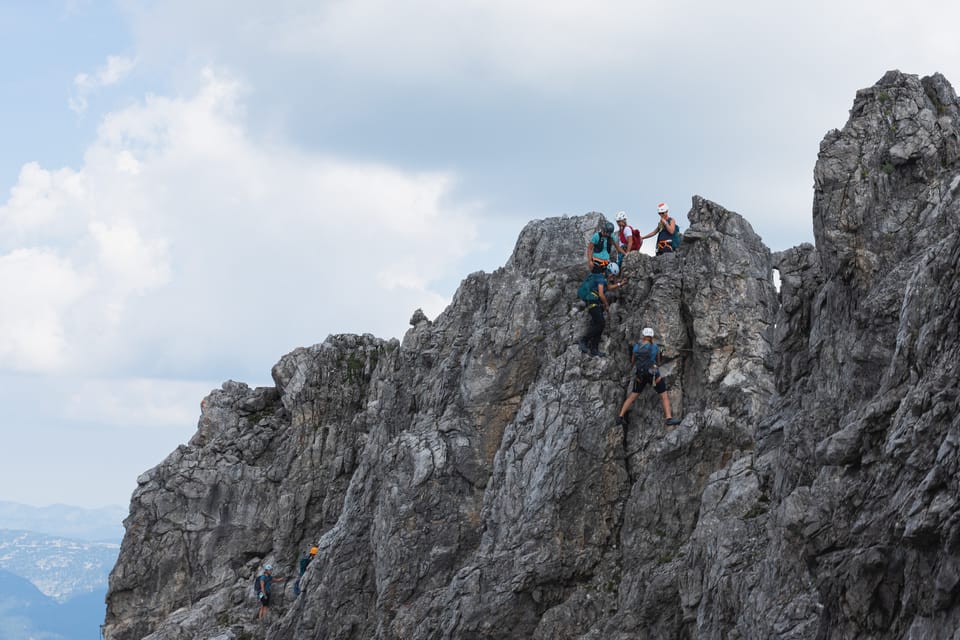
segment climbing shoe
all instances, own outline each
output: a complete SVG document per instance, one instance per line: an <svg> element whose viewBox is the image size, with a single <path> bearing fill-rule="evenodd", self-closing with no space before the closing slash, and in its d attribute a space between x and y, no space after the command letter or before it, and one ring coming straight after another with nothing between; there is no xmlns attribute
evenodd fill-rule
<svg viewBox="0 0 960 640"><path fill-rule="evenodd" d="M616 420L616 424L619 426L626 426L627 422L624 416L618 416Z"/></svg>
<svg viewBox="0 0 960 640"><path fill-rule="evenodd" d="M667 419L665 422L666 425L671 426L677 425L681 423L681 419L674 417Z"/></svg>
<svg viewBox="0 0 960 640"><path fill-rule="evenodd" d="M581 339L578 343L579 348L582 353L589 354L590 350L588 346L587 345L585 340Z"/></svg>
<svg viewBox="0 0 960 640"><path fill-rule="evenodd" d="M605 357L606 355L607 354L596 349L594 349L590 351L590 355L594 357Z"/></svg>

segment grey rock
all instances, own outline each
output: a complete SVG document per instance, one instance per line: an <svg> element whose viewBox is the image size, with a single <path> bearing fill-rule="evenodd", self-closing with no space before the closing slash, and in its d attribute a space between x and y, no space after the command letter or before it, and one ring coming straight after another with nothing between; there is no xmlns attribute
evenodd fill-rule
<svg viewBox="0 0 960 640"><path fill-rule="evenodd" d="M536 220L526 225L505 267L465 278L448 308L432 321L416 312L402 342L341 335L285 356L273 369L274 387L259 390L231 381L205 399L195 438L140 478L111 582L104 635L108 640L241 637L292 640L323 638L955 638L960 618L960 458L960 312L960 202L960 104L946 79L890 72L874 87L858 92L847 126L824 137L815 171L813 244L771 254L743 217L699 196L693 198L680 252L655 258L634 253L624 259L627 284L614 297L600 359L582 355L576 344L587 319L574 291L585 274L584 244L602 214ZM671 362L664 366L679 427L666 428L657 396L645 390L622 427L614 421L631 380L628 345L652 325ZM255 624L250 584L264 562L293 577L297 559L315 541L321 549L305 573L299 598L279 583L267 621Z"/></svg>
<svg viewBox="0 0 960 640"><path fill-rule="evenodd" d="M425 314L419 307L414 313L409 322L410 325L415 327L422 323L429 323L429 320Z"/></svg>

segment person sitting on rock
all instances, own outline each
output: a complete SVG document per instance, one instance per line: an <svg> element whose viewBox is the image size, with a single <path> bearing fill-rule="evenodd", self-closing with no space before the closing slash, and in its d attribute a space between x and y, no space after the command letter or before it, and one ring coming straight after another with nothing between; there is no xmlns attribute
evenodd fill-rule
<svg viewBox="0 0 960 640"><path fill-rule="evenodd" d="M648 234L642 236L641 239L646 239L656 235L657 239L656 255L660 255L674 252L673 241L674 232L676 231L676 221L672 218L668 216L669 208L666 203L660 202L657 207L657 210L660 220L656 228Z"/></svg>
<svg viewBox="0 0 960 640"><path fill-rule="evenodd" d="M612 222L607 221L603 221L596 232L591 236L587 243L586 250L586 255L588 266L592 269L597 266L604 267L611 261L611 252L615 253L619 253L620 249L612 237L615 228Z"/></svg>
<svg viewBox="0 0 960 640"><path fill-rule="evenodd" d="M609 302L606 295L608 291L623 286L623 281L613 284L608 284L607 275L616 277L619 273L619 268L615 262L608 262L605 267L595 265L589 277L582 283L577 295L586 302L586 309L590 317L590 322L586 334L579 340L578 344L581 351L595 357L602 357L606 354L599 351L599 345L605 326L604 314L609 310Z"/></svg>
<svg viewBox="0 0 960 640"><path fill-rule="evenodd" d="M260 605L257 619L262 620L267 613L269 608L271 587L273 582L285 582L287 578L277 577L273 577L272 572L273 568L271 564L264 565L264 573L260 575L256 578L256 591Z"/></svg>
<svg viewBox="0 0 960 640"><path fill-rule="evenodd" d="M616 422L621 426L626 426L625 415L644 387L651 385L660 396L666 420L666 425L672 426L681 423L680 419L672 417L671 406L665 383L660 374L659 367L662 351L654 342L655 331L648 327L642 330L642 341L634 346L631 357L631 363L634 367L636 374L632 390L628 395L622 406Z"/></svg>

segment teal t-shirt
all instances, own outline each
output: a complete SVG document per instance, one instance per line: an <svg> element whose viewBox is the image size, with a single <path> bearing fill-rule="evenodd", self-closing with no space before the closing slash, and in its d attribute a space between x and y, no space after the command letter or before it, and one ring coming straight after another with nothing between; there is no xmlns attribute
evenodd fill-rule
<svg viewBox="0 0 960 640"><path fill-rule="evenodd" d="M593 245L593 257L606 261L610 261L610 254L609 250L611 241L611 237L604 237L604 242L602 246L602 251L596 251L596 247L600 240L601 236L599 232L595 232L591 237L591 242Z"/></svg>

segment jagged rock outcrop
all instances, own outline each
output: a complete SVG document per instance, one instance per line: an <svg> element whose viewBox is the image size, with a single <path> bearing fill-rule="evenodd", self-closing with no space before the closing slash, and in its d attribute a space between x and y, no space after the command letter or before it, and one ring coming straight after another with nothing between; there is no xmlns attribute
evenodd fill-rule
<svg viewBox="0 0 960 640"><path fill-rule="evenodd" d="M585 273L583 245L597 214L531 222L502 270L467 276L447 309L433 321L417 312L402 342L341 335L285 356L273 369L275 388L253 389L231 381L205 399L195 438L138 480L120 559L112 574L104 636L109 640L388 638L953 638L960 625L960 512L957 508L960 423L958 408L960 220L960 104L946 80L889 73L874 87L859 92L845 129L826 134L815 172L814 225L816 242L772 255L742 216L695 196L679 254L654 258L633 253L624 264L629 282L613 305L603 345L609 357L589 358L575 347L586 320L574 292ZM649 324L667 349L672 404L684 421L673 430L665 429L657 396L645 390L623 428L613 422L630 380L627 346ZM294 575L296 560L313 541L320 545L297 598L279 585L269 620L257 624L250 583L259 567L271 561L281 574Z"/></svg>

